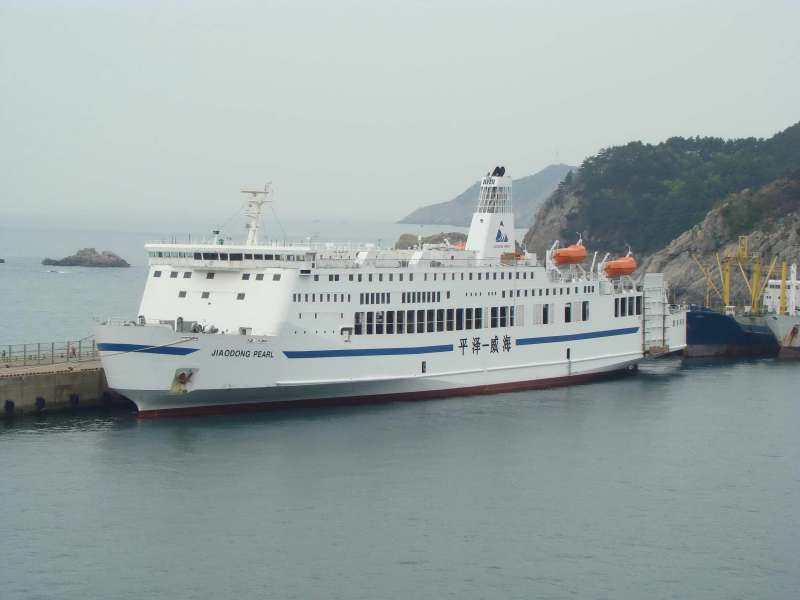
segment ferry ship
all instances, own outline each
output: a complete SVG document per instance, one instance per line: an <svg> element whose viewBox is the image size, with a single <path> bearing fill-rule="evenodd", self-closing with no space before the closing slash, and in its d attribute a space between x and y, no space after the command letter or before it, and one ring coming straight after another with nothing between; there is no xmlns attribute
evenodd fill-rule
<svg viewBox="0 0 800 600"><path fill-rule="evenodd" d="M512 179L499 166L481 179L478 200L465 245L422 245L409 250L384 249L371 245L260 243L261 214L272 190L248 192L246 241L232 244L218 231L205 243L147 243L149 271L137 319L125 322L111 320L96 328L97 345L110 388L135 402L142 416L215 413L291 405L314 405L429 398L522 390L587 381L634 368L643 357L643 292L630 277L636 263L630 256L613 262L595 253L590 264L581 244L559 249L557 241L543 259L516 246L512 198Z"/></svg>

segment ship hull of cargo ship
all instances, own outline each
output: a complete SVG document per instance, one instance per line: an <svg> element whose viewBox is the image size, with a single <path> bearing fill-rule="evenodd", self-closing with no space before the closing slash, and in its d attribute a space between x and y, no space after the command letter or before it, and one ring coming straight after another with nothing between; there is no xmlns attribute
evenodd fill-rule
<svg viewBox="0 0 800 600"><path fill-rule="evenodd" d="M739 315L735 316L722 314L708 309L692 309L687 314L687 344L685 355L692 357L715 356L772 357L778 355L779 347L775 337L767 324L766 317L760 316Z"/></svg>

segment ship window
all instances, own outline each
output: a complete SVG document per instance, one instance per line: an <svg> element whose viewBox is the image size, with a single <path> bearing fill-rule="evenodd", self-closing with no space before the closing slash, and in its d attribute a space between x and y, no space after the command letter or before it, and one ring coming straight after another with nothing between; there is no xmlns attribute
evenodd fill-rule
<svg viewBox="0 0 800 600"><path fill-rule="evenodd" d="M491 307L490 312L490 327L495 329L498 325L498 311L497 307Z"/></svg>
<svg viewBox="0 0 800 600"><path fill-rule="evenodd" d="M206 276L207 279L214 279L215 275L215 273L213 272L208 272Z"/></svg>
<svg viewBox="0 0 800 600"><path fill-rule="evenodd" d="M403 273L400 273L399 276L399 281L402 282L403 280Z"/></svg>
<svg viewBox="0 0 800 600"><path fill-rule="evenodd" d="M349 281L353 281L354 279L353 273L348 275Z"/></svg>
<svg viewBox="0 0 800 600"><path fill-rule="evenodd" d="M405 333L404 322L405 311L396 311L396 333L401 334Z"/></svg>
<svg viewBox="0 0 800 600"><path fill-rule="evenodd" d="M619 298L615 298L614 316L619 318L620 314L620 305Z"/></svg>
<svg viewBox="0 0 800 600"><path fill-rule="evenodd" d="M634 306L635 300L633 296L632 296L628 298L628 315L634 315Z"/></svg>
<svg viewBox="0 0 800 600"><path fill-rule="evenodd" d="M184 279L188 279L191 278L192 274L192 272L184 272L183 277Z"/></svg>
<svg viewBox="0 0 800 600"><path fill-rule="evenodd" d="M170 278L177 278L178 274L178 272L176 271L172 271L170 274Z"/></svg>
<svg viewBox="0 0 800 600"><path fill-rule="evenodd" d="M242 276L242 280L249 280L250 278L250 274L248 273L243 273Z"/></svg>
<svg viewBox="0 0 800 600"><path fill-rule="evenodd" d="M272 254L265 254L264 256L264 260L273 260L273 258L274 258Z"/></svg>
<svg viewBox="0 0 800 600"><path fill-rule="evenodd" d="M364 312L356 312L354 320L354 331L356 335L363 335L363 326Z"/></svg>
<svg viewBox="0 0 800 600"><path fill-rule="evenodd" d="M242 254L240 253L230 253L229 257L231 261L242 261Z"/></svg>
<svg viewBox="0 0 800 600"><path fill-rule="evenodd" d="M251 254L244 254L244 259L247 260L251 260L253 259L253 255Z"/></svg>
<svg viewBox="0 0 800 600"><path fill-rule="evenodd" d="M263 255L261 254L253 254L254 260L263 260Z"/></svg>
<svg viewBox="0 0 800 600"><path fill-rule="evenodd" d="M483 329L483 309L479 307L474 309L474 329Z"/></svg>
<svg viewBox="0 0 800 600"><path fill-rule="evenodd" d="M199 260L202 259L202 254L197 252L193 254L195 260Z"/></svg>
<svg viewBox="0 0 800 600"><path fill-rule="evenodd" d="M386 311L386 334L394 334L394 319L395 311Z"/></svg>
<svg viewBox="0 0 800 600"><path fill-rule="evenodd" d="M588 321L589 319L589 301L583 301L582 304L582 320L584 321Z"/></svg>
<svg viewBox="0 0 800 600"><path fill-rule="evenodd" d="M625 298L621 298L620 301L620 308L621 306L620 316L624 317L627 316L627 299Z"/></svg>
<svg viewBox="0 0 800 600"><path fill-rule="evenodd" d="M417 323L417 333L425 333L425 311L420 309L416 311Z"/></svg>
<svg viewBox="0 0 800 600"><path fill-rule="evenodd" d="M463 324L464 308L455 309L455 330L463 330Z"/></svg>
<svg viewBox="0 0 800 600"><path fill-rule="evenodd" d="M570 323L571 321L571 317L572 313L571 308L571 303L566 303L564 307L564 322L566 323Z"/></svg>
<svg viewBox="0 0 800 600"><path fill-rule="evenodd" d="M313 277L313 278L315 282L319 281L319 275L315 274Z"/></svg>
<svg viewBox="0 0 800 600"><path fill-rule="evenodd" d="M493 280L496 280L497 278L497 274L496 272L492 274L493 276Z"/></svg>
<svg viewBox="0 0 800 600"><path fill-rule="evenodd" d="M362 280L362 274L358 274L358 282L361 282Z"/></svg>
<svg viewBox="0 0 800 600"><path fill-rule="evenodd" d="M468 330L472 329L473 321L473 308L467 308L464 310L465 314L465 319L464 328Z"/></svg>
<svg viewBox="0 0 800 600"><path fill-rule="evenodd" d="M367 319L367 334L371 335L372 333L373 335L374 321L374 313L372 312L368 312L366 313Z"/></svg>
<svg viewBox="0 0 800 600"><path fill-rule="evenodd" d="M372 282L373 276L372 274L368 274L368 281L371 282Z"/></svg>
<svg viewBox="0 0 800 600"><path fill-rule="evenodd" d="M413 282L413 273L410 273L409 276L409 281L412 282Z"/></svg>
<svg viewBox="0 0 800 600"><path fill-rule="evenodd" d="M206 299L209 298L210 294L208 291L205 291L201 293L201 297L202 299Z"/></svg>
<svg viewBox="0 0 800 600"><path fill-rule="evenodd" d="M406 334L413 334L415 331L415 310L407 310L406 313Z"/></svg>
<svg viewBox="0 0 800 600"><path fill-rule="evenodd" d="M264 278L264 274L262 273L258 274L257 273L255 279L259 281L263 280Z"/></svg>
<svg viewBox="0 0 800 600"><path fill-rule="evenodd" d="M245 297L245 293L237 293L237 300L243 300Z"/></svg>
<svg viewBox="0 0 800 600"><path fill-rule="evenodd" d="M182 290L178 292L178 297L181 298L185 298L187 293L187 292Z"/></svg>
<svg viewBox="0 0 800 600"><path fill-rule="evenodd" d="M203 260L218 260L218 254L216 253L203 253L202 256Z"/></svg>
<svg viewBox="0 0 800 600"><path fill-rule="evenodd" d="M507 320L507 307L502 305L499 309L499 327L504 328L508 325Z"/></svg>
<svg viewBox="0 0 800 600"><path fill-rule="evenodd" d="M326 301L329 302L331 301L331 296L330 294L326 294Z"/></svg>
<svg viewBox="0 0 800 600"><path fill-rule="evenodd" d="M275 281L280 281L281 277L281 274L277 273L275 274L273 274L272 280Z"/></svg>
<svg viewBox="0 0 800 600"><path fill-rule="evenodd" d="M640 296L636 296L635 303L635 313L636 315L640 315L642 310L642 303L641 305L642 297Z"/></svg>
<svg viewBox="0 0 800 600"><path fill-rule="evenodd" d="M549 304L544 304L542 307L542 324L547 325L549 322Z"/></svg>
<svg viewBox="0 0 800 600"><path fill-rule="evenodd" d="M450 308L451 309L447 309L446 316L446 327L447 331L454 331L454 309Z"/></svg>
<svg viewBox="0 0 800 600"><path fill-rule="evenodd" d="M309 301L309 295L307 292L304 296L304 301L307 302Z"/></svg>
<svg viewBox="0 0 800 600"><path fill-rule="evenodd" d="M378 277L378 281L382 282L383 280L383 274L379 274Z"/></svg>
<svg viewBox="0 0 800 600"><path fill-rule="evenodd" d="M155 270L153 276L154 277L158 278L161 277L162 272L159 270Z"/></svg>
<svg viewBox="0 0 800 600"><path fill-rule="evenodd" d="M421 371L423 374L426 373L426 361L422 361L421 364Z"/></svg>
<svg viewBox="0 0 800 600"><path fill-rule="evenodd" d="M431 309L427 309L427 326L426 328L427 332L435 332L435 310Z"/></svg>
<svg viewBox="0 0 800 600"><path fill-rule="evenodd" d="M384 334L384 311L379 311L375 313L375 334Z"/></svg>
<svg viewBox="0 0 800 600"><path fill-rule="evenodd" d="M444 331L444 327L445 323L444 324L445 310L443 309L439 309L436 311L437 321L437 331Z"/></svg>
<svg viewBox="0 0 800 600"><path fill-rule="evenodd" d="M347 301L350 302L351 296L348 292L347 297Z"/></svg>
<svg viewBox="0 0 800 600"><path fill-rule="evenodd" d="M331 274L329 274L329 282L332 282L333 280L333 275Z"/></svg>
<svg viewBox="0 0 800 600"><path fill-rule="evenodd" d="M549 291L550 291L548 287L546 290L545 288L545 295L548 296L549 296ZM540 291L540 296L541 294L541 289Z"/></svg>
<svg viewBox="0 0 800 600"><path fill-rule="evenodd" d="M406 294L407 293L403 292L401 294L401 303L406 303Z"/></svg>
<svg viewBox="0 0 800 600"><path fill-rule="evenodd" d="M364 304L364 293L360 293L359 300L359 304Z"/></svg>

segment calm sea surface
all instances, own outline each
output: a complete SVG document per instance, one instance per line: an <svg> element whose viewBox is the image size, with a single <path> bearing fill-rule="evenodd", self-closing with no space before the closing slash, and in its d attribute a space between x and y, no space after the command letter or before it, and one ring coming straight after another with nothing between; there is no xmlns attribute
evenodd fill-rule
<svg viewBox="0 0 800 600"><path fill-rule="evenodd" d="M353 408L284 411L253 416L138 421L129 414L56 417L0 423L0 455L3 464L0 519L0 597L6 599L189 598L578 598L797 599L800 588L800 406L797 365L765 361L738 363L666 361L643 367L638 375L615 381L547 391Z"/></svg>

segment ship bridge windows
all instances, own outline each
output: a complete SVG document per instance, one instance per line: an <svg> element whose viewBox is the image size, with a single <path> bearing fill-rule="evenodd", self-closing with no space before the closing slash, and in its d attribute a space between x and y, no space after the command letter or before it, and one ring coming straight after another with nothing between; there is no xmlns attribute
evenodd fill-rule
<svg viewBox="0 0 800 600"><path fill-rule="evenodd" d="M476 307L449 309L427 309L400 311L374 311L354 313L354 335L406 334L472 330L482 329L486 327L497 328L519 327L524 325L524 307L511 305L486 308ZM534 310L534 322L548 324L549 311L546 304L543 312ZM492 317L484 318L486 309Z"/></svg>
<svg viewBox="0 0 800 600"><path fill-rule="evenodd" d="M163 271L157 270L153 272L153 277L158 278L160 278Z"/></svg>
<svg viewBox="0 0 800 600"><path fill-rule="evenodd" d="M172 271L170 274L170 278L174 278L173 279L178 277L178 272L176 271Z"/></svg>
<svg viewBox="0 0 800 600"><path fill-rule="evenodd" d="M240 253L230 253L229 256L229 260L232 261L242 261L244 256Z"/></svg>
<svg viewBox="0 0 800 600"><path fill-rule="evenodd" d="M202 259L205 260L217 260L220 258L219 257L218 253L214 252L213 253L209 252L205 252L203 253L202 254Z"/></svg>
<svg viewBox="0 0 800 600"><path fill-rule="evenodd" d="M215 278L215 273L213 272L208 272L206 275L206 279L210 280Z"/></svg>
<svg viewBox="0 0 800 600"><path fill-rule="evenodd" d="M189 279L192 277L192 273L191 271L187 271L183 273L183 278L185 279Z"/></svg>

